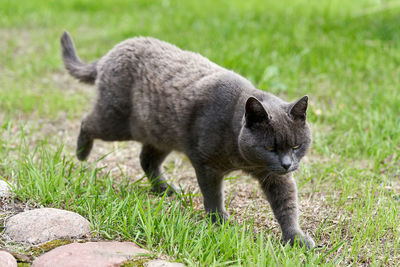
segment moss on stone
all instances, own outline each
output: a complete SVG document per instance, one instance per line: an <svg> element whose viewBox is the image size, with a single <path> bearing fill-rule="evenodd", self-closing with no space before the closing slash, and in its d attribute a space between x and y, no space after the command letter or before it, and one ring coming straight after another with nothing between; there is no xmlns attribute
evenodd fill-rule
<svg viewBox="0 0 400 267"><path fill-rule="evenodd" d="M151 260L148 258L139 257L139 258L132 259L122 263L121 266L122 267L144 267L144 264L149 261Z"/></svg>
<svg viewBox="0 0 400 267"><path fill-rule="evenodd" d="M59 239L51 241L50 241L36 247L31 248L32 254L35 258L36 257L57 247L73 243L73 240L65 239Z"/></svg>

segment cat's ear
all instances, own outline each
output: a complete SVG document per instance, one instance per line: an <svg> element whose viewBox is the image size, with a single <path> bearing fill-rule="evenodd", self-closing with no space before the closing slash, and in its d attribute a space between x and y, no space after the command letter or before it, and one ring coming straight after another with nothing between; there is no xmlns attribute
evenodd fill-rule
<svg viewBox="0 0 400 267"><path fill-rule="evenodd" d="M246 102L245 111L245 117L246 127L250 127L256 123L259 123L264 121L267 122L269 121L269 117L266 111L260 101L253 97L249 97Z"/></svg>
<svg viewBox="0 0 400 267"><path fill-rule="evenodd" d="M298 120L305 121L306 119L306 113L308 105L308 95L304 96L293 104L291 106L289 110L289 114L294 120Z"/></svg>

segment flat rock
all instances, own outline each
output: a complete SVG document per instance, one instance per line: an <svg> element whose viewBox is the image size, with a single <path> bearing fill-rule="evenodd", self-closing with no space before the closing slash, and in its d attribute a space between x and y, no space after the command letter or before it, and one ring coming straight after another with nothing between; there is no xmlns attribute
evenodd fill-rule
<svg viewBox="0 0 400 267"><path fill-rule="evenodd" d="M181 263L170 262L163 260L153 260L143 264L146 267L184 267L185 265Z"/></svg>
<svg viewBox="0 0 400 267"><path fill-rule="evenodd" d="M10 197L11 195L11 188L9 184L5 181L4 180L0 180L0 197Z"/></svg>
<svg viewBox="0 0 400 267"><path fill-rule="evenodd" d="M68 238L74 238L86 235L91 232L90 223L85 218L78 214L73 212L51 208L42 208L40 209L31 210L17 214L8 219L5 226L6 228L5 234L15 242L19 242L35 244L41 243L57 239Z"/></svg>
<svg viewBox="0 0 400 267"><path fill-rule="evenodd" d="M62 267L90 267L94 266L98 267L119 266L124 262L138 255L138 254L149 253L147 250L143 249L131 242L117 242L98 242L74 243L58 247L40 256L33 262L32 267L51 267L55 266Z"/></svg>
<svg viewBox="0 0 400 267"><path fill-rule="evenodd" d="M17 262L15 258L9 253L5 251L0 251L0 266L3 267L17 267Z"/></svg>

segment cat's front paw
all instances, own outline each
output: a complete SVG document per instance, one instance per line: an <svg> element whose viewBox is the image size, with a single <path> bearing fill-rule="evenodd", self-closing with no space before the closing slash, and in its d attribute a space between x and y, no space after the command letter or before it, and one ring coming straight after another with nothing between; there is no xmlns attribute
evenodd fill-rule
<svg viewBox="0 0 400 267"><path fill-rule="evenodd" d="M311 249L315 247L315 243L313 239L308 235L305 234L301 232L297 232L297 233L286 236L283 237L283 241L286 243L289 242L291 246L294 246L294 244L298 244L302 247L304 247L308 249Z"/></svg>
<svg viewBox="0 0 400 267"><path fill-rule="evenodd" d="M228 221L230 217L229 213L226 211L221 211L219 212L209 213L209 217L210 216L213 223L224 223Z"/></svg>
<svg viewBox="0 0 400 267"><path fill-rule="evenodd" d="M164 183L160 183L155 185L152 187L152 191L160 195L162 195L165 193L169 196L173 195L175 193L179 193L180 191L180 189L176 186L173 184L169 184L165 182Z"/></svg>

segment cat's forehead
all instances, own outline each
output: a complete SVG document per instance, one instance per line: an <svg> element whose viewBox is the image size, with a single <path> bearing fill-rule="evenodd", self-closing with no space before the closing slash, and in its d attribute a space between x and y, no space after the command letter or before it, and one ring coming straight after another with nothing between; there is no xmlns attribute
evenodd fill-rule
<svg viewBox="0 0 400 267"><path fill-rule="evenodd" d="M265 102L263 101L262 103L272 122L281 123L292 123L293 121L289 115L289 109L287 104L286 103L278 102L279 103L273 102Z"/></svg>
<svg viewBox="0 0 400 267"><path fill-rule="evenodd" d="M307 125L303 123L297 123L293 119L289 114L289 105L281 102L282 103L262 103L269 116L269 121L266 127L269 136L271 133L278 142L295 142L299 139L306 136Z"/></svg>
<svg viewBox="0 0 400 267"><path fill-rule="evenodd" d="M270 115L270 120L268 124L272 128L275 133L281 133L282 135L291 136L295 135L300 132L299 131L299 125L294 122L289 116L286 112L274 112L276 113Z"/></svg>
<svg viewBox="0 0 400 267"><path fill-rule="evenodd" d="M289 121L284 120L279 121L274 120L270 121L269 129L266 129L264 137L266 142L267 142L281 148L293 147L304 142L308 139L307 129L303 126L301 127Z"/></svg>

